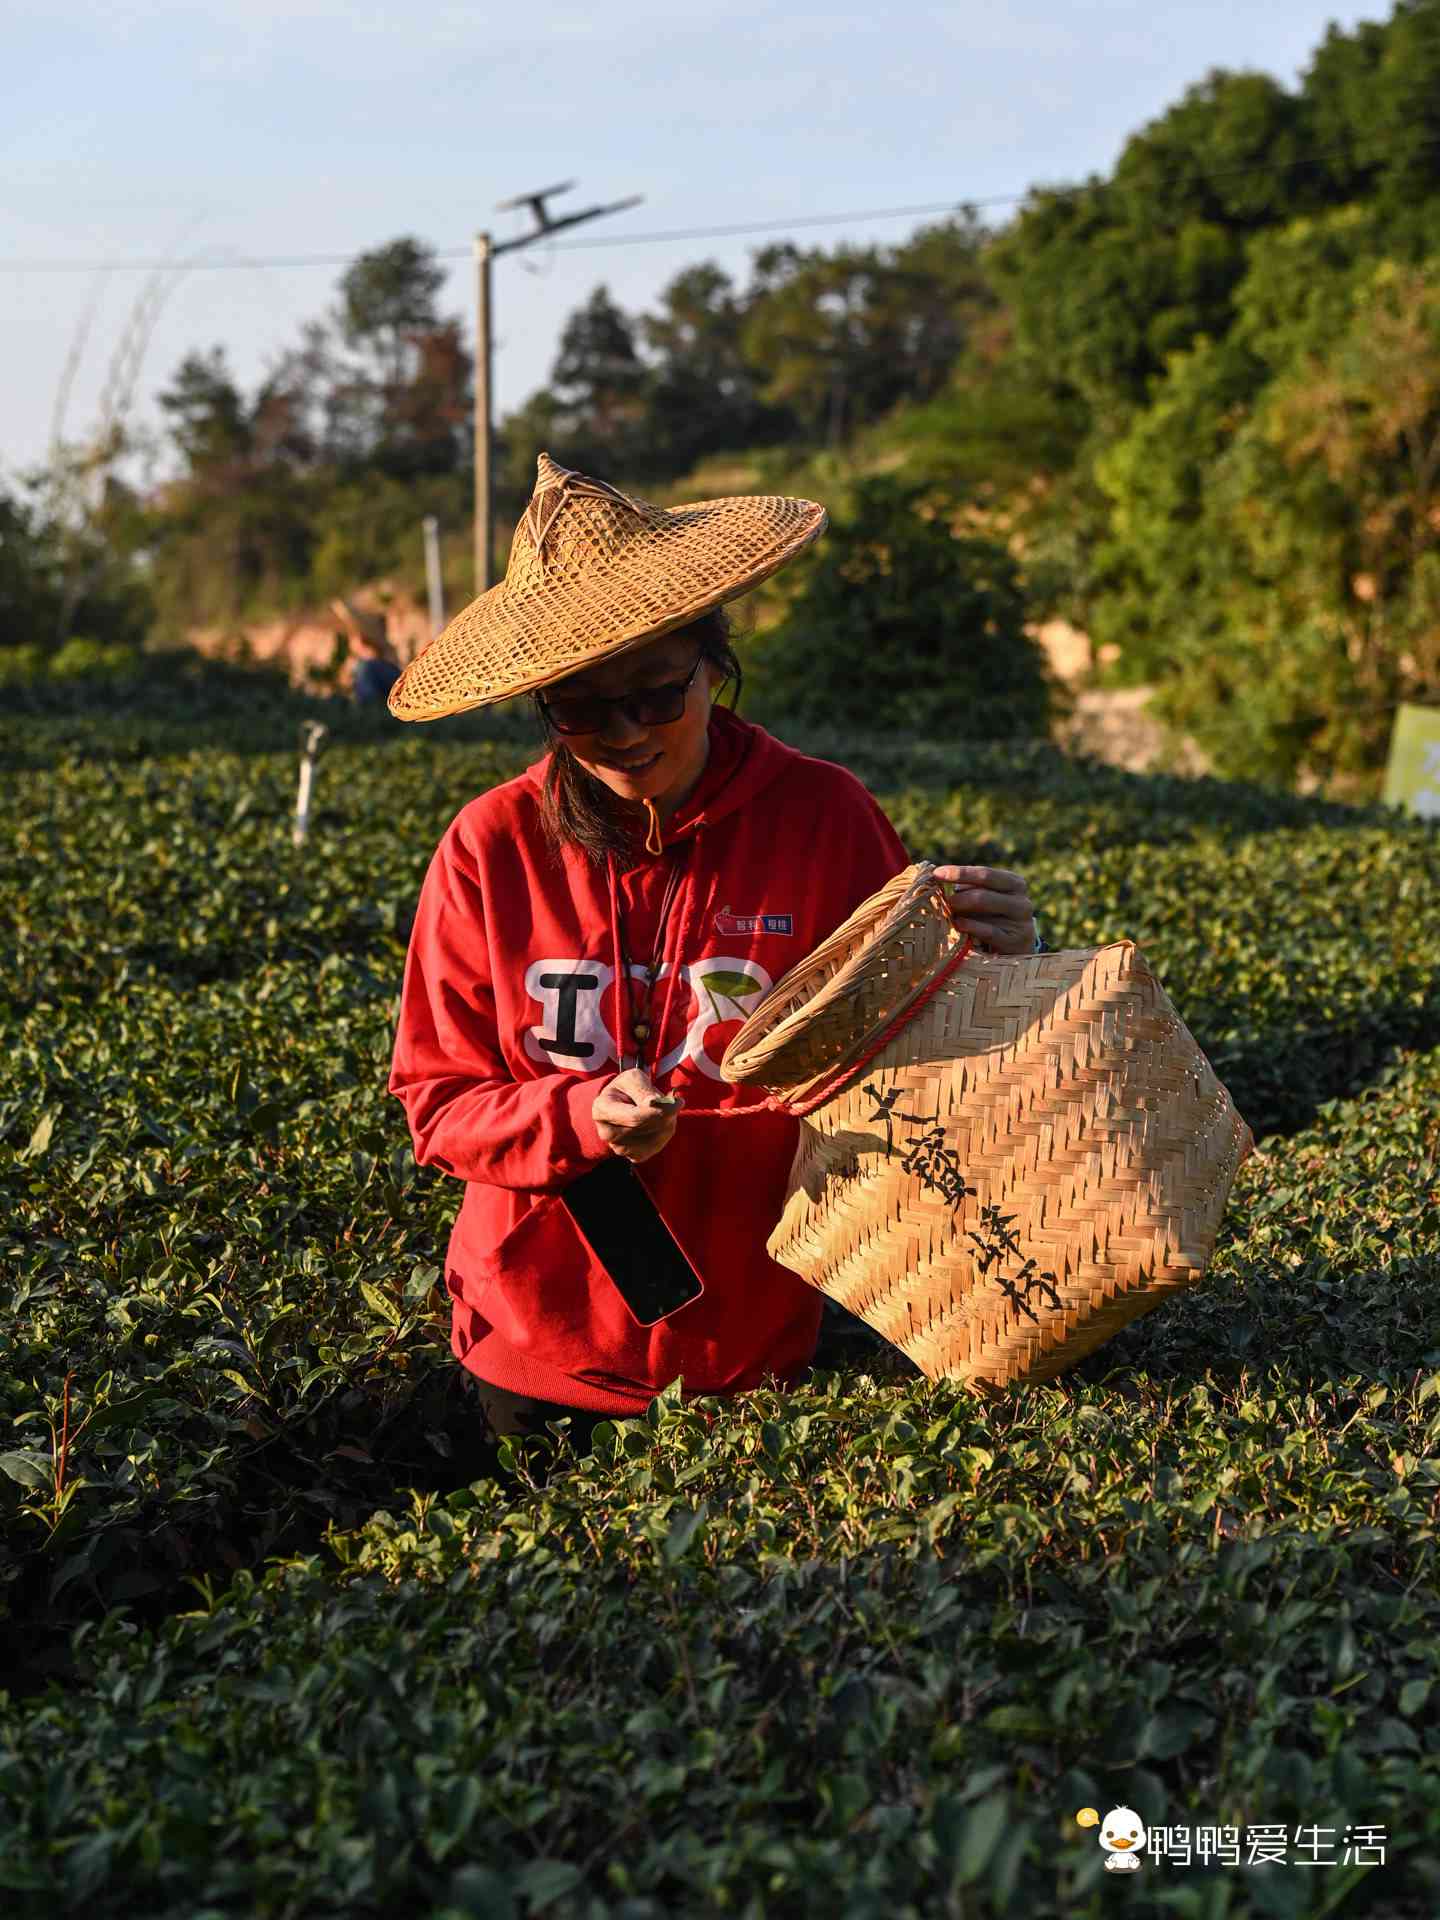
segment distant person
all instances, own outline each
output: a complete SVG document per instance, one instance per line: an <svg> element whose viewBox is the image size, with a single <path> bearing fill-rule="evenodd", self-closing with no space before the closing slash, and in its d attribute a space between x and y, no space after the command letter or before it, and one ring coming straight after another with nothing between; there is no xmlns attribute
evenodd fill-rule
<svg viewBox="0 0 1440 1920"><path fill-rule="evenodd" d="M369 613L342 597L332 601L332 609L343 624L353 662L350 678L350 691L357 705L369 705L384 702L401 671L394 648L388 637L387 621L383 613Z"/></svg>

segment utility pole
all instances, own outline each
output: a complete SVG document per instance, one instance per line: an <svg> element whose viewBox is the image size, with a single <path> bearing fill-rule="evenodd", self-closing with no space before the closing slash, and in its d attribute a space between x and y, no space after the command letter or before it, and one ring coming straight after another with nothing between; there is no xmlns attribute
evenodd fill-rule
<svg viewBox="0 0 1440 1920"><path fill-rule="evenodd" d="M488 591L492 584L493 524L491 461L491 388L492 356L491 307L491 261L500 254L523 247L567 227L640 204L644 196L638 195L556 219L550 216L544 204L546 198L572 190L576 182L567 182L496 204L499 212L529 206L535 215L536 231L496 245L488 232L476 233L474 241L477 310L474 429L475 497L474 549L475 595Z"/></svg>
<svg viewBox="0 0 1440 1920"><path fill-rule="evenodd" d="M491 495L491 407L490 390L492 363L491 310L490 306L492 242L488 232L475 235L474 250L477 285L477 328L474 376L474 595L480 595L492 586L493 515Z"/></svg>

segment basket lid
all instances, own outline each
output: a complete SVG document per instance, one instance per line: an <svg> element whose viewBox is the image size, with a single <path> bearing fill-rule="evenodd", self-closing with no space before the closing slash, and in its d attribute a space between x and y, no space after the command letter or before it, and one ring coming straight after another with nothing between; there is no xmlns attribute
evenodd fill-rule
<svg viewBox="0 0 1440 1920"><path fill-rule="evenodd" d="M913 863L862 903L833 933L777 982L729 1043L719 1066L727 1082L760 1084L777 1096L794 1098L864 1053L868 1045L922 996L965 940L931 861Z"/></svg>

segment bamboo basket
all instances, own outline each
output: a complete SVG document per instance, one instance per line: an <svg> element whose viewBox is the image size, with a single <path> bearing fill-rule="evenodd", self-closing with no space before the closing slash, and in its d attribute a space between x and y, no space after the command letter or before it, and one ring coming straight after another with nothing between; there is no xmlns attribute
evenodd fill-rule
<svg viewBox="0 0 1440 1920"><path fill-rule="evenodd" d="M932 1378L959 1378L983 1390L1053 1378L1205 1271L1235 1174L1255 1145L1250 1130L1134 943L1027 956L997 956L971 948L928 862L901 872L775 985L728 1046L720 1070L727 1082L760 1084L787 1110L805 1116L781 1216L766 1245L770 1255L868 1323Z"/></svg>

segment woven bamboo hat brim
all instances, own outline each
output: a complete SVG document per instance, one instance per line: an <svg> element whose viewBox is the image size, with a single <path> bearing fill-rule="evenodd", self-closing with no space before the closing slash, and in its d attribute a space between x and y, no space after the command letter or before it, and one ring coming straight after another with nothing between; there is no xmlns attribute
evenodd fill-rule
<svg viewBox="0 0 1440 1920"><path fill-rule="evenodd" d="M1133 942L1041 955L1003 956L971 950L928 863L917 863L892 880L774 986L728 1045L719 1070L727 1082L760 1084L804 1120L781 1217L766 1243L769 1254L872 1326L932 1378L960 1378L983 1390L1052 1378L1205 1271L1236 1170L1254 1146L1250 1130Z"/></svg>
<svg viewBox="0 0 1440 1920"><path fill-rule="evenodd" d="M825 509L808 499L779 496L738 496L664 508L628 497L608 484L561 467L541 452L534 495L515 533L505 580L470 603L416 656L389 693L389 710L402 721L426 721L530 692L687 623L765 579L824 531Z"/></svg>

